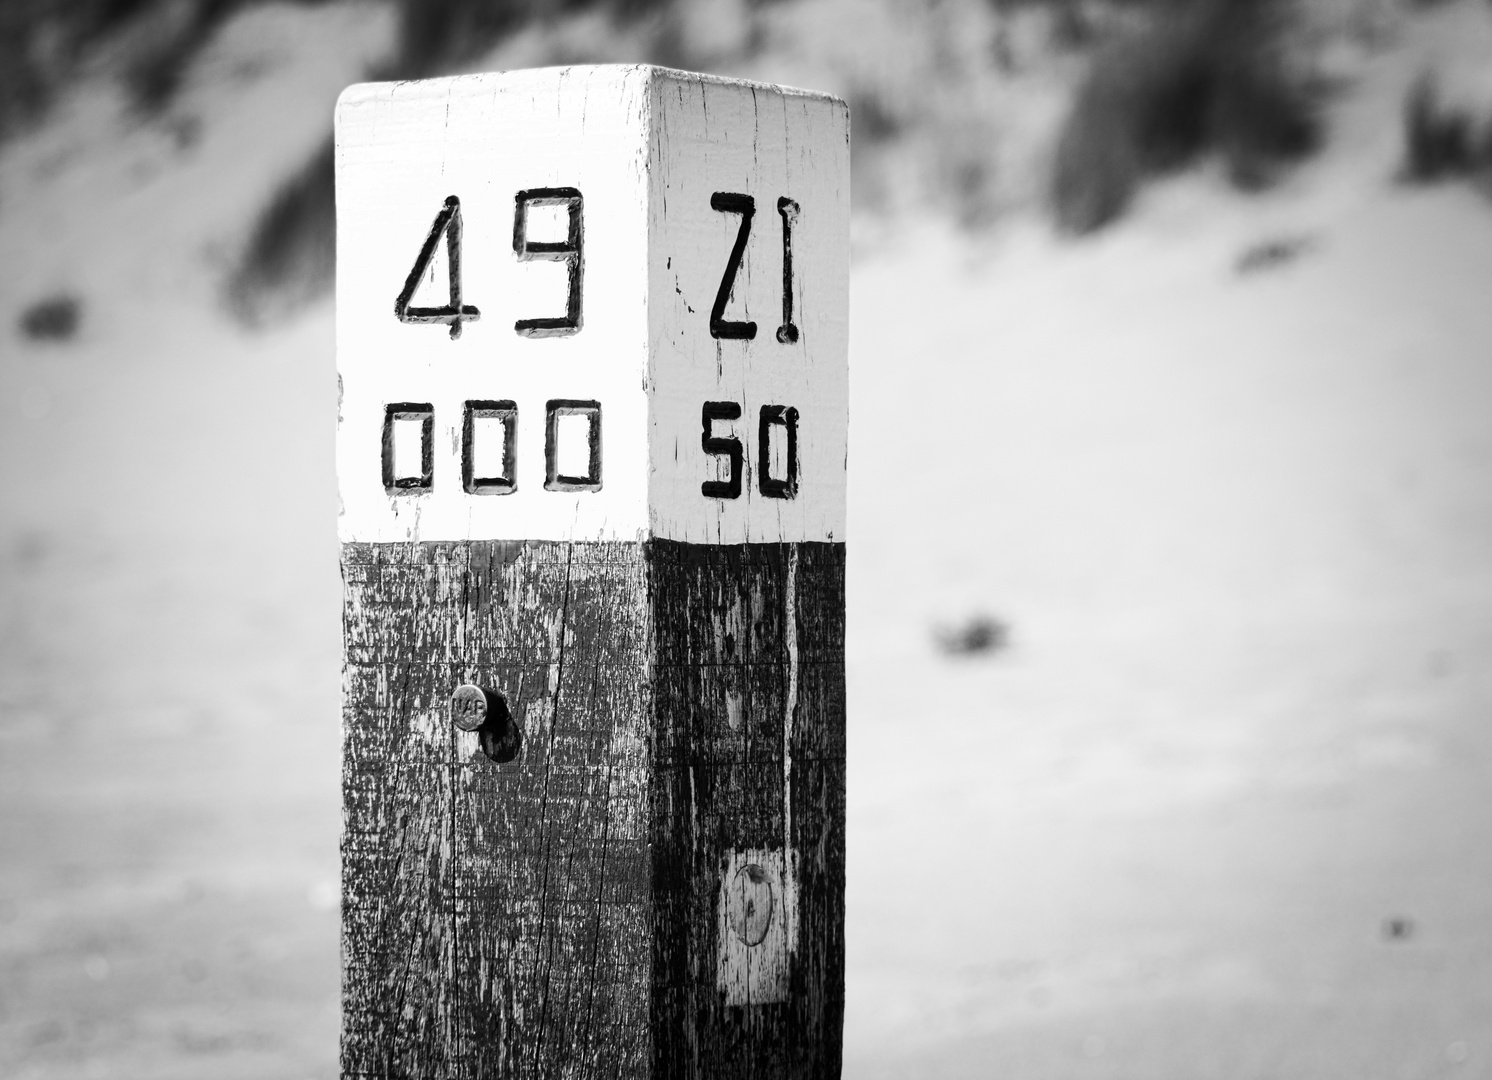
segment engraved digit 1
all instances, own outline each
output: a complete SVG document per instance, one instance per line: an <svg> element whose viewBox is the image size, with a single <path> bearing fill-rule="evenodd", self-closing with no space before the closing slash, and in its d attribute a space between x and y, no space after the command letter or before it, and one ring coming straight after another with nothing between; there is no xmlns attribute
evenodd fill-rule
<svg viewBox="0 0 1492 1080"><path fill-rule="evenodd" d="M801 209L796 202L784 196L778 199L777 208L782 220L783 270L782 325L777 329L776 338L781 343L788 344L797 343L799 332L794 320L792 241L792 229L798 218Z"/></svg>

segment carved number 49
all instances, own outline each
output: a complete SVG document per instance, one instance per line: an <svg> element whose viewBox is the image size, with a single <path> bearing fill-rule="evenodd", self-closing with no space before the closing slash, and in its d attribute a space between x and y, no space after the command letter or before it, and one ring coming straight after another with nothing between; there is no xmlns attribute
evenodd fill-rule
<svg viewBox="0 0 1492 1080"><path fill-rule="evenodd" d="M514 253L520 262L540 260L565 262L569 274L565 314L553 317L517 319L514 332L526 337L564 336L578 332L582 324L583 228L583 196L573 187L525 189L516 193L513 241ZM477 307L463 303L461 276L462 222L459 197L449 195L437 215L393 308L399 322L449 324L451 339L460 338L463 321L477 321L481 315ZM416 289L428 270L442 235L446 241L448 276L448 303L439 307L410 306ZM566 239L552 242L530 240L527 233L530 207L565 207L569 213Z"/></svg>

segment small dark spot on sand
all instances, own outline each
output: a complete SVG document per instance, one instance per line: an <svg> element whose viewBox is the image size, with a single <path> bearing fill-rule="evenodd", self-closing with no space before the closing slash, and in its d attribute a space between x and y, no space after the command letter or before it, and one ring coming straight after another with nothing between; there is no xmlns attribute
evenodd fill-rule
<svg viewBox="0 0 1492 1080"><path fill-rule="evenodd" d="M1309 237L1298 236L1265 240L1250 246L1241 253L1235 263L1235 271L1242 276L1280 267L1295 260L1314 245Z"/></svg>
<svg viewBox="0 0 1492 1080"><path fill-rule="evenodd" d="M1403 916L1391 916L1384 920L1382 930L1385 939L1391 941L1407 941L1414 935L1414 923L1410 918Z"/></svg>
<svg viewBox="0 0 1492 1080"><path fill-rule="evenodd" d="M975 615L958 624L941 627L935 632L936 641L941 651L948 655L965 656L996 653L1008 647L1010 638L1010 626L1002 620L989 615Z"/></svg>
<svg viewBox="0 0 1492 1080"><path fill-rule="evenodd" d="M81 318L81 303L75 296L60 294L35 302L22 313L19 321L22 334L33 340L66 341L76 334Z"/></svg>

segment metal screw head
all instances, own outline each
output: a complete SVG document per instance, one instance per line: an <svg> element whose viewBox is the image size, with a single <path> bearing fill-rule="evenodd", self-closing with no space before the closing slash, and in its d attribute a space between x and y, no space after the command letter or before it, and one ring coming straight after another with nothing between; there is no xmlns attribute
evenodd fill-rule
<svg viewBox="0 0 1492 1080"><path fill-rule="evenodd" d="M477 730L485 723L489 712L487 694L481 687L470 684L463 684L453 692L451 702L452 722L458 729L469 732Z"/></svg>
<svg viewBox="0 0 1492 1080"><path fill-rule="evenodd" d="M774 895L770 875L758 864L747 864L738 871L727 892L727 913L730 926L740 941L749 947L758 945L765 939L774 914Z"/></svg>

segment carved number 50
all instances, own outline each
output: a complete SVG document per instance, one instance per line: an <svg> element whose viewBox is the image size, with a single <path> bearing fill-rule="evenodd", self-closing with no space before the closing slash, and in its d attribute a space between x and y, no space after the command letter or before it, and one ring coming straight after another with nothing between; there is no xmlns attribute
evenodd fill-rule
<svg viewBox="0 0 1492 1080"><path fill-rule="evenodd" d="M759 412L757 476L759 492L767 498L794 499L797 493L799 468L797 446L798 410L791 406L763 405ZM713 434L714 421L735 421L741 418L742 406L734 401L705 401L702 408L702 447L708 455L728 458L729 466L728 480L707 480L701 484L701 494L709 498L736 499L741 495L745 451L741 440L734 436L721 437ZM785 476L772 476L772 441L774 437L785 438ZM780 427L781 435L774 434Z"/></svg>

